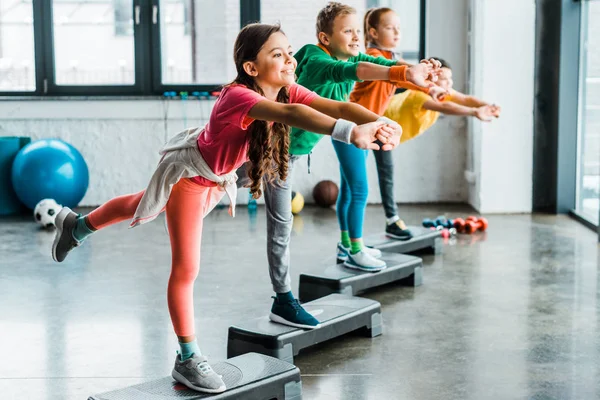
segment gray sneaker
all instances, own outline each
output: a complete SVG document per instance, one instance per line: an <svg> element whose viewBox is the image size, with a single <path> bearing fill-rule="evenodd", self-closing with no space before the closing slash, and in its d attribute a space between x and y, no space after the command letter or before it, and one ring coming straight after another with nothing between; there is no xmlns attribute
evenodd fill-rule
<svg viewBox="0 0 600 400"><path fill-rule="evenodd" d="M52 257L57 262L62 262L70 251L74 248L80 245L81 242L75 240L72 234L77 222L78 214L74 213L69 207L63 207L56 217L55 221L55 225L57 229L52 249Z"/></svg>
<svg viewBox="0 0 600 400"><path fill-rule="evenodd" d="M195 355L181 362L181 356L179 353L176 359L174 368L172 372L172 376L175 380L191 389L201 392L212 393L220 393L225 391L226 387L221 376L214 372L205 356L199 356Z"/></svg>

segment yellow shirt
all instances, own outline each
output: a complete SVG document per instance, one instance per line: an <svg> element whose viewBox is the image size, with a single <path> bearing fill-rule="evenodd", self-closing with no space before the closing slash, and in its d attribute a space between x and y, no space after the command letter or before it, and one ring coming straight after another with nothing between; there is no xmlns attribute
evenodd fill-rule
<svg viewBox="0 0 600 400"><path fill-rule="evenodd" d="M407 90L404 92L393 96L384 114L384 116L393 120L401 125L403 132L401 138L402 143L414 138L424 132L436 122L439 116L439 112L428 110L423 107L424 103L431 99L428 94L414 90ZM447 94L445 101L451 100Z"/></svg>

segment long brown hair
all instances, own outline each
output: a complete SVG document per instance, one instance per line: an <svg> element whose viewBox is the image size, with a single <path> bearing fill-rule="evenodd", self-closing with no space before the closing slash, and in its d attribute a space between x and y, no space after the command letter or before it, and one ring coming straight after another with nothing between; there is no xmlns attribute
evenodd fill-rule
<svg viewBox="0 0 600 400"><path fill-rule="evenodd" d="M377 29L382 15L388 12L393 12L392 8L384 7L380 7L378 8L372 8L367 11L364 18L364 31L365 47L367 48L373 41L370 35L369 30L372 28Z"/></svg>
<svg viewBox="0 0 600 400"><path fill-rule="evenodd" d="M268 181L272 181L277 177L281 180L286 180L288 172L289 150L289 126L276 122L271 123L260 120L256 120L250 125L248 155L251 165L248 175L251 180L250 192L254 198L258 198L262 195L261 184L263 177ZM277 32L283 33L279 25L272 25L255 23L245 26L239 33L234 44L234 60L237 72L237 76L231 84L240 84L264 96L264 92L256 83L253 77L247 74L242 66L248 61L255 61L259 52L271 35ZM289 103L289 93L287 87L283 87L278 93L276 102Z"/></svg>

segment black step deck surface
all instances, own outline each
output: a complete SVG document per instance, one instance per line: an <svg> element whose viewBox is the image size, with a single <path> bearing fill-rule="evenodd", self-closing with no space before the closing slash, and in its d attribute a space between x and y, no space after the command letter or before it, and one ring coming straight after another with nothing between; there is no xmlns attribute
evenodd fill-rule
<svg viewBox="0 0 600 400"><path fill-rule="evenodd" d="M359 330L368 337L374 337L381 334L381 311L379 302L368 299L337 294L333 294L302 305L322 323L320 328L310 330L291 327L269 321L267 316L251 320L229 328L228 341L228 358L248 352L255 352L269 355L291 363L300 350L337 337L353 331Z"/></svg>
<svg viewBox="0 0 600 400"><path fill-rule="evenodd" d="M328 265L323 272L318 274L301 274L299 281L299 297L302 302L314 300L328 295L332 293L339 293L349 295L355 295L362 291L396 281L409 286L418 286L422 284L422 259L416 256L383 252L382 260L386 262L387 266L384 270L377 272L366 272L345 267L334 259L328 261Z"/></svg>
<svg viewBox="0 0 600 400"><path fill-rule="evenodd" d="M213 369L222 376L227 388L225 392L217 394L201 393L190 389L178 383L171 376L117 390L92 396L87 400L157 400L178 399L193 400L200 399L223 400L302 400L302 389L299 369L291 364L265 355L253 353L249 353L212 365Z"/></svg>
<svg viewBox="0 0 600 400"><path fill-rule="evenodd" d="M405 254L425 252L435 254L441 254L443 246L441 232L427 228L416 226L408 226L413 234L413 238L406 241L388 238L384 233L365 236L364 241L365 245L376 248L382 251Z"/></svg>

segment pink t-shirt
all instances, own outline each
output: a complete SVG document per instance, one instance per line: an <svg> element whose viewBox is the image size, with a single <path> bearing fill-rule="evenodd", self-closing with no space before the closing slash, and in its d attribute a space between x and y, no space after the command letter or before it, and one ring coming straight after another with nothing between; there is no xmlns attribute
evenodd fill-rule
<svg viewBox="0 0 600 400"><path fill-rule="evenodd" d="M198 138L198 147L204 159L216 175L222 175L237 169L247 161L248 139L248 129L254 120L247 115L252 107L266 98L242 85L233 85L223 89L213 108L208 123ZM308 105L319 95L297 84L293 84L289 88L290 103L298 103ZM193 177L193 181L204 186L216 186L216 183L201 177Z"/></svg>

